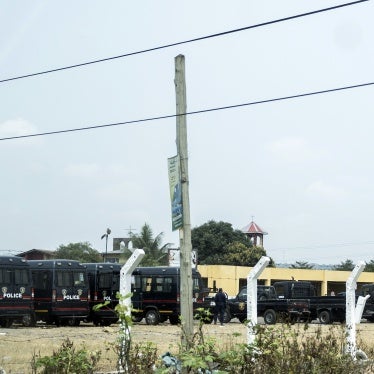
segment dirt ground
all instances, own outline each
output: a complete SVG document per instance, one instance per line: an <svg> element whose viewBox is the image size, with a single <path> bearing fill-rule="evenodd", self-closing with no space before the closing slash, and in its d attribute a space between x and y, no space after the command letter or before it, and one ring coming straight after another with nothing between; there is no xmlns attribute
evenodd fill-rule
<svg viewBox="0 0 374 374"><path fill-rule="evenodd" d="M34 354L44 356L51 355L54 350L58 350L61 346L62 342L69 338L77 349L84 347L90 351L101 350L101 358L99 364L99 371L103 372L116 371L116 356L111 345L117 340L119 325L114 325L107 327L96 327L91 324L82 324L78 327L60 327L40 325L33 328L27 328L20 326L14 326L0 329L0 367L4 369L7 374L14 373L31 373L30 363ZM176 353L181 339L181 332L180 327L171 325L166 322L157 326L149 326L144 323L140 323L132 325L132 338L135 343L146 342L154 342L157 346L159 356L168 351ZM218 325L204 325L203 330L205 335L213 337L223 346L230 345L234 342L247 342L247 331L246 326L234 320L222 327ZM357 326L357 341L361 340L369 346L373 347L374 323L364 323ZM306 334L314 334L319 325L311 324ZM332 326L322 326L326 330ZM334 328L340 328L340 325L334 325Z"/></svg>

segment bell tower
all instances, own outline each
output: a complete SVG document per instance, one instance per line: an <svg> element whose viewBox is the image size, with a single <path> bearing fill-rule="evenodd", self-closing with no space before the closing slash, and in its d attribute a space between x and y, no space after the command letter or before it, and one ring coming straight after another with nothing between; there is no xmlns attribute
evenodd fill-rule
<svg viewBox="0 0 374 374"><path fill-rule="evenodd" d="M268 233L264 231L253 221L253 217L252 216L252 221L241 230L244 234L248 236L254 246L259 246L263 247L263 239L264 235L267 235Z"/></svg>

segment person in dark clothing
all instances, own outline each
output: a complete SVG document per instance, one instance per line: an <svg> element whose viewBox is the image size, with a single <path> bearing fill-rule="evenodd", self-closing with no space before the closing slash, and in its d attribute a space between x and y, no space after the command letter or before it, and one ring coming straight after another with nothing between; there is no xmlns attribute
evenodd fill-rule
<svg viewBox="0 0 374 374"><path fill-rule="evenodd" d="M224 319L224 315L226 308L226 296L222 289L223 288L219 288L218 292L215 296L215 305L214 316L213 320L215 325L217 322L217 317L222 327L223 325Z"/></svg>

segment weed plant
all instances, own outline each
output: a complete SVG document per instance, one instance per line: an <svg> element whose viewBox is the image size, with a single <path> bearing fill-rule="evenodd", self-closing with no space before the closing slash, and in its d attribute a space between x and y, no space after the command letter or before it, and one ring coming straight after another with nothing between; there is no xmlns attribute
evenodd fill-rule
<svg viewBox="0 0 374 374"><path fill-rule="evenodd" d="M31 364L32 373L49 374L66 374L77 373L92 374L96 368L101 356L101 351L90 352L83 348L77 350L72 342L67 338L58 350L53 352L52 356L46 356L42 357L39 355L34 353Z"/></svg>
<svg viewBox="0 0 374 374"><path fill-rule="evenodd" d="M197 330L187 344L180 344L178 350L173 356L169 353L177 364L166 367L164 361L158 356L156 344L148 342L133 345L131 341L130 328L132 322L127 307L121 304L117 311L122 323L117 341L114 348L118 357L118 372L136 374L177 374L184 373L191 374L195 373L228 374L261 374L265 373L278 374L361 374L374 373L374 347L366 347L359 343L360 347L368 356L369 360L353 360L349 354L345 353L346 337L345 327L330 326L327 332L320 326L313 328L307 324L303 325L279 324L271 326L267 325L255 325L255 342L249 345L237 342L238 334L233 334L232 339L224 344L204 335L203 325L211 319L210 312L201 308L195 316L199 321ZM100 352L89 352L84 349L76 350L70 341L66 340L58 351L54 352L51 357L42 357L34 355L32 363L33 373L49 374L62 373L93 373L100 358ZM181 330L187 340L182 323Z"/></svg>

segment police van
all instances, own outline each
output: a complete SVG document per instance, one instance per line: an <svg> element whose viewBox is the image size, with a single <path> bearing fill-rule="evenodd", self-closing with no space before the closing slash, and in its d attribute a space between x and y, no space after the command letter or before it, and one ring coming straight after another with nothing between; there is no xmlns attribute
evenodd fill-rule
<svg viewBox="0 0 374 374"><path fill-rule="evenodd" d="M120 287L120 272L122 265L115 263L84 263L85 268L86 266L90 289L90 313L87 321L92 322L97 326L107 326L118 321L118 316L114 309L118 302L117 293ZM106 305L96 310L94 307L99 304L104 304L105 302Z"/></svg>
<svg viewBox="0 0 374 374"><path fill-rule="evenodd" d="M35 321L33 307L33 292L31 284L31 276L29 264L22 258L15 256L0 256L0 286L1 290L0 297L0 327L10 327L15 320L21 320L25 326L31 326L35 324Z"/></svg>
<svg viewBox="0 0 374 374"><path fill-rule="evenodd" d="M180 313L180 267L137 267L132 274L132 312L133 320L140 320L144 318L147 324L152 325L156 325L167 320L172 324L178 324ZM200 273L196 269L192 269L193 294L191 296L193 299L193 307L195 311L198 308L204 307L204 295Z"/></svg>
<svg viewBox="0 0 374 374"><path fill-rule="evenodd" d="M86 268L79 262L74 260L57 259L51 260L29 260L31 271L34 290L34 308L37 321L43 321L49 324L78 326L82 320L88 318L89 314L89 287Z"/></svg>

